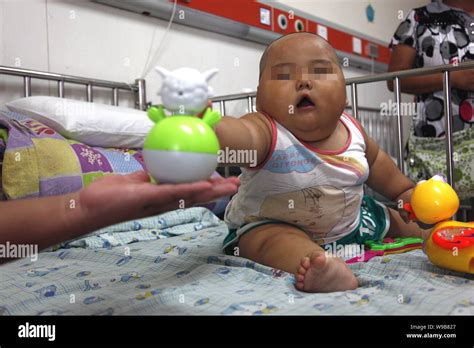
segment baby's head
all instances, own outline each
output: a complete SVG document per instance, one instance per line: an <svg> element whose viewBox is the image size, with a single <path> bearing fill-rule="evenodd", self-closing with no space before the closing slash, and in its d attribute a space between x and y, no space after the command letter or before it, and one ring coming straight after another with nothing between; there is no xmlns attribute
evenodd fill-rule
<svg viewBox="0 0 474 348"><path fill-rule="evenodd" d="M262 56L260 63L260 78L256 99L258 111L267 113L299 138L306 141L317 141L327 138L335 130L340 116L345 108L346 96L344 77L334 50L327 41L315 34L301 32L287 35L272 42L267 48Z"/></svg>

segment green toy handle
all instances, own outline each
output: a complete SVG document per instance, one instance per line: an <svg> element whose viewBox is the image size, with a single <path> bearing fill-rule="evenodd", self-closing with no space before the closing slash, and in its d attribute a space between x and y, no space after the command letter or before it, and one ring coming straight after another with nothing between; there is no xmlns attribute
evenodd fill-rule
<svg viewBox="0 0 474 348"><path fill-rule="evenodd" d="M207 107L202 118L202 120L212 128L221 120L222 116L218 111L214 111L209 107ZM163 105L159 105L157 106L152 106L147 110L147 114L150 119L155 123L157 123L167 117L164 111Z"/></svg>
<svg viewBox="0 0 474 348"><path fill-rule="evenodd" d="M206 123L212 128L222 119L221 115L218 111L214 111L209 107L208 107L205 112L203 118L202 116L202 120Z"/></svg>
<svg viewBox="0 0 474 348"><path fill-rule="evenodd" d="M404 247L408 245L419 244L423 242L423 239L414 237L406 237L402 238L394 238L395 241L390 243L382 243L374 241L367 241L365 244L370 248L368 249L376 251L379 250L387 250L398 249Z"/></svg>
<svg viewBox="0 0 474 348"><path fill-rule="evenodd" d="M150 119L155 123L157 123L166 117L164 110L163 105L160 105L156 106L152 106L147 110L147 114Z"/></svg>

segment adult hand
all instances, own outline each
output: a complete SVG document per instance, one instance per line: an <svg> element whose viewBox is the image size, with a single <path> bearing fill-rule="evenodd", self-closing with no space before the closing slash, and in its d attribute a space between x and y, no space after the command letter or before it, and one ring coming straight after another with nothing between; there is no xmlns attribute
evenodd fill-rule
<svg viewBox="0 0 474 348"><path fill-rule="evenodd" d="M151 184L148 176L144 171L126 175L112 175L98 179L82 190L69 194L4 202L0 202L0 245L8 242L12 244L26 244L37 245L40 250L67 240L74 239L103 227L130 220L157 214L181 207L189 207L198 202L204 202L235 193L239 185L239 179L234 177L226 179L221 178L187 184L165 185ZM9 261L5 258L0 258L0 263Z"/></svg>
<svg viewBox="0 0 474 348"><path fill-rule="evenodd" d="M98 224L103 226L120 222L154 215L178 208L189 207L197 203L210 201L223 196L234 194L237 190L240 182L237 177L211 179L207 181L181 184L152 184L147 173L141 171L127 175L111 175L96 180L80 192L79 199L79 205L90 222L92 230Z"/></svg>

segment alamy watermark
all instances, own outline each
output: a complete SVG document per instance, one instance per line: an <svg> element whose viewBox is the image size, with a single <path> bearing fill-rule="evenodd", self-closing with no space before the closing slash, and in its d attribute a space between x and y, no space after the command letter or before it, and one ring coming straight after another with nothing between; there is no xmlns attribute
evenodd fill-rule
<svg viewBox="0 0 474 348"><path fill-rule="evenodd" d="M47 325L43 325L31 324L27 321L25 324L18 327L18 338L45 338L49 341L55 341L56 335L55 325L53 324Z"/></svg>
<svg viewBox="0 0 474 348"><path fill-rule="evenodd" d="M67 114L71 116L82 117L89 115L94 114L95 110L95 103L83 103L74 101L60 100L55 105L55 116Z"/></svg>
<svg viewBox="0 0 474 348"><path fill-rule="evenodd" d="M397 103L390 99L388 102L382 102L380 105L380 116L397 116L398 114L397 108ZM417 116L417 102L400 102L400 116Z"/></svg>
<svg viewBox="0 0 474 348"><path fill-rule="evenodd" d="M334 243L325 244L324 247L326 256L331 257L337 257L345 259L352 258L357 258L357 261L364 261L365 247L364 245L354 244L345 245Z"/></svg>
<svg viewBox="0 0 474 348"><path fill-rule="evenodd" d="M38 245L34 244L12 244L8 241L4 244L0 244L0 258L12 259L17 258L30 258L31 261L34 262L38 260Z"/></svg>
<svg viewBox="0 0 474 348"><path fill-rule="evenodd" d="M249 164L250 167L257 167L257 152L255 149L251 150L246 150L242 149L240 150L230 149L229 147L225 147L225 148L218 151L218 163L223 164L237 164L244 165Z"/></svg>

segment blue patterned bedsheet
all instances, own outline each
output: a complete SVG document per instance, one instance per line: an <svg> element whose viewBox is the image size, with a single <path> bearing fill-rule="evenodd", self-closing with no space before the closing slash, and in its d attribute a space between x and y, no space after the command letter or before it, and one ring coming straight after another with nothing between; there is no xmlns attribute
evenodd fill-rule
<svg viewBox="0 0 474 348"><path fill-rule="evenodd" d="M207 315L234 314L316 315L339 314L474 314L474 276L445 271L431 264L420 250L386 257L376 257L368 262L350 265L360 280L360 286L357 290L327 294L307 294L295 290L292 275L241 258L224 255L220 249L227 230L226 225L205 208L189 208L138 221L134 221L98 231L87 237L64 245L58 250L40 253L38 261L20 260L0 266L0 314L25 315L55 314L62 315L147 315L151 314L166 315L180 314Z"/></svg>

